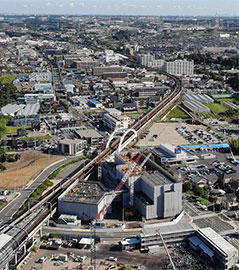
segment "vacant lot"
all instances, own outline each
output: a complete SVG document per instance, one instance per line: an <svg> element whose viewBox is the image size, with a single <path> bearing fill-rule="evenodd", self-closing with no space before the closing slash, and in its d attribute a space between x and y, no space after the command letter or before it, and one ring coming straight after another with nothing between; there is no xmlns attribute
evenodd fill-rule
<svg viewBox="0 0 239 270"><path fill-rule="evenodd" d="M29 182L36 176L46 167L52 163L61 159L63 157L48 155L32 151L27 151L22 153L21 154L21 159L14 163L3 164L6 166L7 170L0 173L0 188L12 189L16 187L17 188L21 188Z"/></svg>
<svg viewBox="0 0 239 270"><path fill-rule="evenodd" d="M217 103L211 103L213 104L208 104L206 105L211 111L212 112L215 114L223 113L227 111L228 109L227 107L221 104Z"/></svg>
<svg viewBox="0 0 239 270"><path fill-rule="evenodd" d="M167 115L166 119L169 120L173 118L179 119L178 118L182 119L186 119L189 118L187 114L179 108L177 107L176 107Z"/></svg>
<svg viewBox="0 0 239 270"><path fill-rule="evenodd" d="M184 138L176 131L176 127L180 127L185 126L185 124L175 123L156 123L150 128L150 132L144 139L140 139L138 143L137 142L137 146L159 146L160 144L167 143L171 144L176 145L188 144L188 141ZM202 128L200 129L204 129L206 128L202 126L190 125L186 125L192 130ZM159 136L153 141L149 140L156 134Z"/></svg>

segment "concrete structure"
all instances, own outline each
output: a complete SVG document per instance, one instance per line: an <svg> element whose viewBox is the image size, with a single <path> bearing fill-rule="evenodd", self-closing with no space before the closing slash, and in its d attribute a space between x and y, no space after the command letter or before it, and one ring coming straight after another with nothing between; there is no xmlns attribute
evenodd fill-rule
<svg viewBox="0 0 239 270"><path fill-rule="evenodd" d="M99 109L103 108L103 107L102 103L98 101L95 99L89 99L89 101L88 102L90 107L93 107Z"/></svg>
<svg viewBox="0 0 239 270"><path fill-rule="evenodd" d="M117 113L105 113L103 116L103 121L105 126L106 126L111 130L120 129L118 128L123 128L127 129L130 125L131 122L129 117L125 115L120 115Z"/></svg>
<svg viewBox="0 0 239 270"><path fill-rule="evenodd" d="M94 219L103 208L107 201L108 196L104 188L100 183L96 182L79 182L73 184L63 193L59 196L58 201L58 214L76 215L78 219L88 221Z"/></svg>
<svg viewBox="0 0 239 270"><path fill-rule="evenodd" d="M53 102L57 99L56 98L54 94L25 94L24 97L26 103L38 103L38 102L40 103L45 101L49 102Z"/></svg>
<svg viewBox="0 0 239 270"><path fill-rule="evenodd" d="M154 150L154 153L157 159L158 156L160 163L162 163L171 165L178 164L182 164L196 161L198 158L199 157L190 152L186 150L176 146L169 144L162 144L162 145Z"/></svg>
<svg viewBox="0 0 239 270"><path fill-rule="evenodd" d="M146 164L150 167L150 171L146 171L137 166L126 182L125 185L126 190L123 196L123 204L126 208L132 201L134 206L145 219L163 218L172 217L178 214L182 211L182 183L178 182L169 174L154 162L149 159ZM102 177L106 184L109 185L115 184L123 178L123 176L129 169L133 165L132 161L134 158L135 153L130 153L124 152L121 154L115 154L115 165L114 167L104 164L102 171Z"/></svg>
<svg viewBox="0 0 239 270"><path fill-rule="evenodd" d="M60 141L59 142L59 150L65 155L77 155L83 152L83 151L87 145L87 141L86 140L76 139L75 140L69 139L65 139Z"/></svg>
<svg viewBox="0 0 239 270"><path fill-rule="evenodd" d="M150 246L162 246L162 241L160 237L159 232L162 234L163 238L166 243L170 243L181 242L185 240L186 238L195 234L195 230L190 224L186 223L177 223L173 224L173 222L169 222L165 224L164 223L160 224L145 225L142 231L138 237L139 237L140 241L140 249L142 250L149 251Z"/></svg>
<svg viewBox="0 0 239 270"><path fill-rule="evenodd" d="M169 62L165 62L163 66L163 71L164 71L171 74L176 75L193 75L194 73L194 63L193 61L181 60L174 60L176 61Z"/></svg>
<svg viewBox="0 0 239 270"><path fill-rule="evenodd" d="M104 139L104 138L100 133L93 129L84 129L80 130L76 130L75 133L80 139L86 140L88 145L98 145L102 143Z"/></svg>
<svg viewBox="0 0 239 270"><path fill-rule="evenodd" d="M41 72L33 72L29 77L29 81L34 82L34 81L37 82L47 82L52 81L52 73L49 71L43 71Z"/></svg>
<svg viewBox="0 0 239 270"><path fill-rule="evenodd" d="M106 73L118 73L123 71L123 68L119 66L106 66L104 67L97 67L93 68L93 75L96 76L101 76Z"/></svg>
<svg viewBox="0 0 239 270"><path fill-rule="evenodd" d="M196 234L197 237L204 243L205 243L207 249L203 249L204 253L206 251L207 256L211 258L210 259L213 264L217 264L217 265L222 268L219 269L231 269L238 261L238 250L234 247L221 236L217 233L211 228L202 228L204 229L199 229Z"/></svg>

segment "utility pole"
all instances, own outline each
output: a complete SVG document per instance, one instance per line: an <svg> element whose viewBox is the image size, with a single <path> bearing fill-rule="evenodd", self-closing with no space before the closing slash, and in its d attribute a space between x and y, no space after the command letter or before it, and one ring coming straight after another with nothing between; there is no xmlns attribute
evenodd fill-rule
<svg viewBox="0 0 239 270"><path fill-rule="evenodd" d="M91 223L90 227L91 237L90 236L91 242L91 246L90 261L90 265L88 269L89 270L96 270L96 245L95 247L96 234L95 221L94 219Z"/></svg>

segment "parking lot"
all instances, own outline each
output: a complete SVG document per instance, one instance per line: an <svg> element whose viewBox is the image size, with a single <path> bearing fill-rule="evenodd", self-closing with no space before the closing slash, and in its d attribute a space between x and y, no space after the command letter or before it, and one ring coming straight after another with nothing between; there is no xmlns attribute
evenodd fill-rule
<svg viewBox="0 0 239 270"><path fill-rule="evenodd" d="M141 138L137 144L137 146L157 146L161 144L167 143L171 144L176 145L188 144L188 140L180 135L176 130L176 128L180 128L184 126L184 124L176 123L155 123L149 130L148 135L147 132L143 134ZM186 125L191 128L189 129L194 129L203 128L203 126L191 125ZM154 134L158 136L155 138Z"/></svg>
<svg viewBox="0 0 239 270"><path fill-rule="evenodd" d="M220 218L218 216L210 215L211 216L199 217L195 217L193 221L193 223L197 225L199 228L203 228L210 227L218 233L224 232L226 231L235 230L234 226L233 226L228 222L224 221Z"/></svg>
<svg viewBox="0 0 239 270"><path fill-rule="evenodd" d="M202 128L191 128L191 127L187 125L188 126L177 127L176 129L178 133L179 134L191 144L214 144L227 143L227 140L225 139L220 135L213 131L209 129L206 130Z"/></svg>

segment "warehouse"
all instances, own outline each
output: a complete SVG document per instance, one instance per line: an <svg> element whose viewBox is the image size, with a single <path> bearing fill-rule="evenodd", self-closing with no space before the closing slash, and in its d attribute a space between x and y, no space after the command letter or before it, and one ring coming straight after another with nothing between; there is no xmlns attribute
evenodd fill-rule
<svg viewBox="0 0 239 270"><path fill-rule="evenodd" d="M73 215L77 216L77 218L81 220L88 221L94 219L103 208L110 196L106 192L105 187L98 182L84 182L78 181L77 183L73 183L58 199L58 214Z"/></svg>

